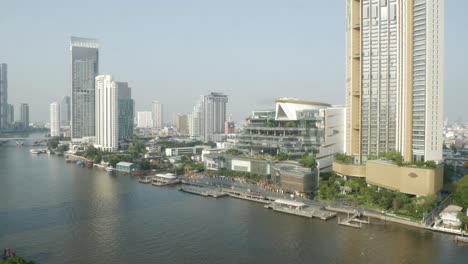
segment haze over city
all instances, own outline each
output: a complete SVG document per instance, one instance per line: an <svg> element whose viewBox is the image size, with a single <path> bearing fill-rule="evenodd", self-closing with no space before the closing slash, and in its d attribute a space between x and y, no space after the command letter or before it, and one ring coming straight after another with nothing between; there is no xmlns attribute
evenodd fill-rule
<svg viewBox="0 0 468 264"><path fill-rule="evenodd" d="M215 91L224 92L230 96L228 111L237 122L243 119L254 109L270 108L276 98L284 96L344 105L345 53L345 1L204 1L132 1L131 5L126 2L104 1L81 1L72 5L70 1L9 1L2 3L0 55L1 61L9 65L9 101L17 107L21 103L30 103L31 121L44 121L48 119L48 104L70 94L70 58L69 43L70 35L100 39L100 74L112 74L117 80L128 81L132 88L137 111L149 109L152 100L160 100L165 106L165 119L170 120L173 112L190 112L194 103L200 95ZM468 110L462 106L468 95L466 69L468 65L468 40L464 31L468 26L467 20L463 17L468 5L467 1L446 1L445 40L445 116L454 121L468 114Z"/></svg>

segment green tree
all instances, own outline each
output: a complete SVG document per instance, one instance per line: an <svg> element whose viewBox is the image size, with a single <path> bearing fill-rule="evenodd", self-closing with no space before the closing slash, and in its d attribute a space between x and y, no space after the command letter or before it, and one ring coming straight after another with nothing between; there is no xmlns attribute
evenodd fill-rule
<svg viewBox="0 0 468 264"><path fill-rule="evenodd" d="M468 175L466 175L454 185L454 191L452 195L453 203L462 207L466 209L468 208Z"/></svg>
<svg viewBox="0 0 468 264"><path fill-rule="evenodd" d="M115 168L117 164L118 163L122 161L121 156L115 155L114 155L110 157L108 162L110 166L111 166Z"/></svg>
<svg viewBox="0 0 468 264"><path fill-rule="evenodd" d="M288 154L283 152L279 152L276 156L276 158L278 161L282 161L287 160L290 158Z"/></svg>
<svg viewBox="0 0 468 264"><path fill-rule="evenodd" d="M148 159L143 159L139 162L139 166L141 170L147 170L151 169L151 165L150 161L146 160Z"/></svg>
<svg viewBox="0 0 468 264"><path fill-rule="evenodd" d="M22 258L18 256L10 258L9 258L6 260L0 260L0 264L35 264L35 262L33 261L29 261L25 260Z"/></svg>
<svg viewBox="0 0 468 264"><path fill-rule="evenodd" d="M425 162L425 166L428 168L433 169L435 169L437 166L436 162L431 160L429 160Z"/></svg>
<svg viewBox="0 0 468 264"><path fill-rule="evenodd" d="M304 167L311 168L315 168L316 164L315 158L307 154L304 154L299 161L299 164Z"/></svg>
<svg viewBox="0 0 468 264"><path fill-rule="evenodd" d="M459 220L460 218L461 223L460 228L466 231L468 231L468 217L464 212L460 212L458 215Z"/></svg>
<svg viewBox="0 0 468 264"><path fill-rule="evenodd" d="M49 150L52 150L57 148L58 147L60 138L58 137L53 137L48 140L48 146Z"/></svg>

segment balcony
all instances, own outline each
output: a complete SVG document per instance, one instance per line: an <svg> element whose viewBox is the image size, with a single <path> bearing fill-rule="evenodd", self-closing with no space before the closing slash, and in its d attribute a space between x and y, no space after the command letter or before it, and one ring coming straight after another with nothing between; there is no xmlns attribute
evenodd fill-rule
<svg viewBox="0 0 468 264"><path fill-rule="evenodd" d="M352 95L355 96L359 96L357 97L361 96L361 92L359 91L353 91Z"/></svg>
<svg viewBox="0 0 468 264"><path fill-rule="evenodd" d="M353 54L353 59L360 59L361 57L361 53L359 52L357 52Z"/></svg>
<svg viewBox="0 0 468 264"><path fill-rule="evenodd" d="M357 23L353 25L353 29L358 30L362 29L361 28L361 24L359 23Z"/></svg>

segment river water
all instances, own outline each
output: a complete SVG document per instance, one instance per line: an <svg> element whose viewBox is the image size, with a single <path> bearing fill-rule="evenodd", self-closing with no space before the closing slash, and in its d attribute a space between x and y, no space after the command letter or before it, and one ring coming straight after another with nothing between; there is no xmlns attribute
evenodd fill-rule
<svg viewBox="0 0 468 264"><path fill-rule="evenodd" d="M261 204L230 198L212 199L180 192L174 187L160 188L138 183L136 178L124 175L109 175L101 169L88 169L65 163L62 157L30 154L28 146L16 147L12 142L0 146L0 248L14 248L18 254L41 263L177 263L399 263L468 263L468 245L456 244L452 236L374 220L370 225L357 229L337 225L336 219L325 221L305 218L278 213L264 208Z"/></svg>

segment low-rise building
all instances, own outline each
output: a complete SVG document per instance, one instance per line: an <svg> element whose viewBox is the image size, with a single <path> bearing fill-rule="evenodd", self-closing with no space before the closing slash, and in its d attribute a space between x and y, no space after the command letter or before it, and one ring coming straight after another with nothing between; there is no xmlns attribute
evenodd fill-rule
<svg viewBox="0 0 468 264"><path fill-rule="evenodd" d="M309 193L315 190L318 186L318 171L314 169L306 168L300 166L292 162L283 162L273 165L272 180L276 182L281 187L286 190L296 191L302 193Z"/></svg>
<svg viewBox="0 0 468 264"><path fill-rule="evenodd" d="M203 150L209 149L211 147L207 146L196 146L192 147L188 147L172 148L166 148L165 151L166 156L171 156L190 155L194 155L201 154Z"/></svg>
<svg viewBox="0 0 468 264"><path fill-rule="evenodd" d="M461 222L457 215L461 212L462 212L463 208L459 206L453 205L449 205L440 213L440 217L442 221L442 224L446 227L453 227L458 228L461 224Z"/></svg>
<svg viewBox="0 0 468 264"><path fill-rule="evenodd" d="M116 164L116 170L118 171L130 173L131 172L138 170L138 165L134 163L126 162L120 162Z"/></svg>
<svg viewBox="0 0 468 264"><path fill-rule="evenodd" d="M333 164L333 171L346 178L353 177L365 178L368 184L390 190L398 191L407 194L421 196L425 196L437 193L443 188L443 165L439 164L435 169L431 168L422 168L414 166L401 166L397 165L392 162L383 160L368 160L365 165L349 164L336 161Z"/></svg>
<svg viewBox="0 0 468 264"><path fill-rule="evenodd" d="M295 99L283 98L276 100L276 110L268 110L254 111L251 116L246 121L247 125L244 127L244 131L239 138L236 148L247 150L252 154L257 154L261 155L265 154L276 155L281 152L288 154L292 158L298 158L307 153L314 155L322 172L332 171L333 154L344 152L345 128L345 108L333 106L329 104L323 103L303 101Z"/></svg>

